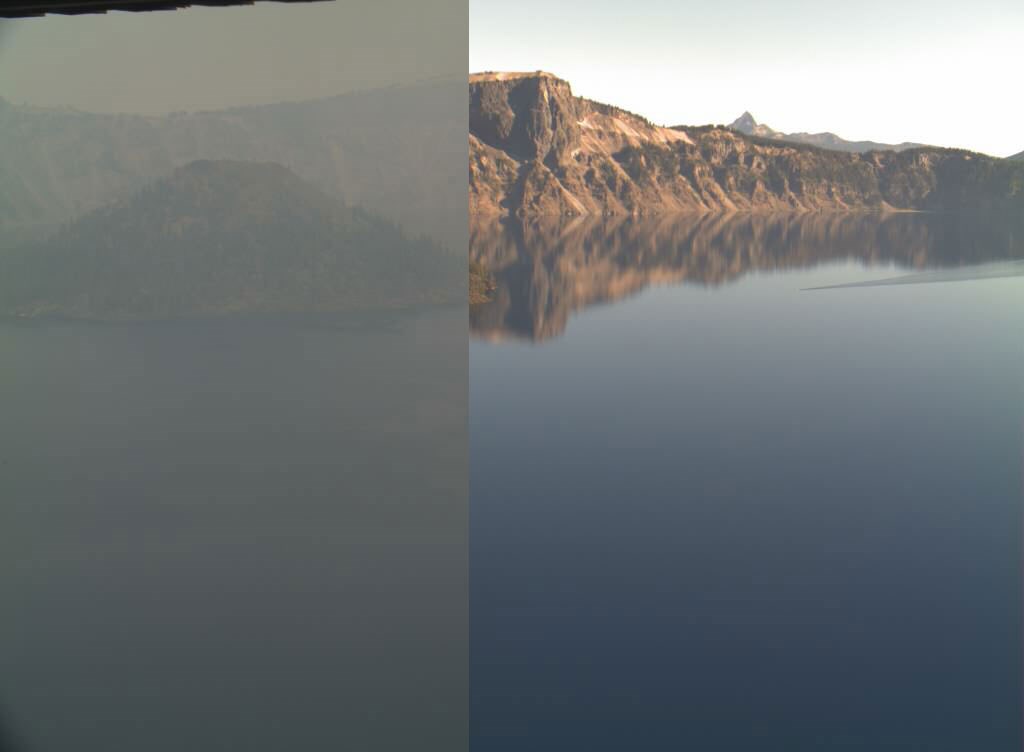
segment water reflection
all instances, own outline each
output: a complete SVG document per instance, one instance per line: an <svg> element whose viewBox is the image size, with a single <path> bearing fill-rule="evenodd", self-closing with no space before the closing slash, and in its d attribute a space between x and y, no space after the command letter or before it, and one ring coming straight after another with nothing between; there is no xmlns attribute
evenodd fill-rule
<svg viewBox="0 0 1024 752"><path fill-rule="evenodd" d="M731 283L750 273L806 268L825 263L853 260L869 265L894 266L909 270L962 268L1024 258L1024 226L1004 219L903 213L895 214L812 214L671 216L639 220L603 217L501 221L485 219L471 224L470 256L487 267L497 281L493 301L470 309L471 331L479 338L497 340L513 337L541 341L562 335L571 314L592 305L619 300L652 285L691 283L709 287ZM958 277L937 275L935 282ZM1019 273L1020 266L1010 266L1010 273Z"/></svg>
<svg viewBox="0 0 1024 752"><path fill-rule="evenodd" d="M603 221L556 225L550 235L535 225L475 229L476 257L495 269L500 297L472 315L477 334L542 338L561 334L572 312L601 301L621 300L577 315L562 336L541 346L470 344L470 621L471 747L494 752L533 749L606 751L789 752L1021 750L1021 456L1024 312L1020 277L958 284L918 284L1019 269L1016 235L1003 225L935 217L806 217L675 218L641 223ZM806 292L805 288L898 278L905 286ZM623 296L659 282L694 285L649 290L626 300Z"/></svg>

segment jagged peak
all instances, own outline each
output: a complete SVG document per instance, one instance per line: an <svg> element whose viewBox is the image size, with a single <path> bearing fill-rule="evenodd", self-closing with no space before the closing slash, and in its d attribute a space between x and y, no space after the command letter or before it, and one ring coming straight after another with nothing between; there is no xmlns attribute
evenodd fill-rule
<svg viewBox="0 0 1024 752"><path fill-rule="evenodd" d="M730 124L730 127L736 130L747 133L752 132L758 125L756 120L749 111L745 111L742 115Z"/></svg>

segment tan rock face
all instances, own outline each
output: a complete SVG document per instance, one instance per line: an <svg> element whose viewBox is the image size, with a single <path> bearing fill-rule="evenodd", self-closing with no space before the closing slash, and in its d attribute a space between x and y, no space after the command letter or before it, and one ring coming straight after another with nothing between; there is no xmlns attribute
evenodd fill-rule
<svg viewBox="0 0 1024 752"><path fill-rule="evenodd" d="M894 152L848 153L754 137L724 127L660 127L624 110L574 96L568 83L551 73L478 74L470 78L470 211L476 215L524 215L653 214L677 212L927 209L1024 209L1024 165L957 150L929 148Z"/></svg>

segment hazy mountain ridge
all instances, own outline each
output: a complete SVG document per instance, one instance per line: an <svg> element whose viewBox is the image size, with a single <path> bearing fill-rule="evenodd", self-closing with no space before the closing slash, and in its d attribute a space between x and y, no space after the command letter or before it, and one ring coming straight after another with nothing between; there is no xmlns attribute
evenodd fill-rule
<svg viewBox="0 0 1024 752"><path fill-rule="evenodd" d="M861 153L871 151L900 151L917 148L926 148L926 144L911 142L904 142L897 144L889 144L871 141L848 141L831 132L813 133L784 133L756 121L749 111L747 111L728 126L746 135L813 145L832 150Z"/></svg>
<svg viewBox="0 0 1024 752"><path fill-rule="evenodd" d="M458 301L464 298L465 266L430 240L411 240L394 224L360 208L349 208L279 164L224 161L196 161L153 183L126 201L88 213L45 241L0 255L0 311L8 315L59 315L86 318L127 319L260 312L322 312Z"/></svg>
<svg viewBox="0 0 1024 752"><path fill-rule="evenodd" d="M53 226L132 195L153 180L197 159L279 162L334 197L360 205L398 222L412 233L428 232L461 250L465 231L459 220L461 236L446 226L465 214L464 197L451 187L463 185L465 81L436 81L415 85L356 92L319 100L156 116L101 114L0 103L0 227L5 231L35 229L40 235Z"/></svg>
<svg viewBox="0 0 1024 752"><path fill-rule="evenodd" d="M651 214L672 212L850 210L1019 210L1024 207L1024 166L962 150L930 148L860 153L833 151L814 146L742 134L732 129L711 126L662 128L632 113L573 96L569 83L541 72L530 74L478 74L470 77L470 211L476 215L611 214Z"/></svg>

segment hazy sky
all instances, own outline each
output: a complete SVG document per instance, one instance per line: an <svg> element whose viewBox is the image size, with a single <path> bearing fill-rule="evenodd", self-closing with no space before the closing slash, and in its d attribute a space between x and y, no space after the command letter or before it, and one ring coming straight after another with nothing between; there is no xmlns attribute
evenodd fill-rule
<svg viewBox="0 0 1024 752"><path fill-rule="evenodd" d="M164 112L311 98L367 88L443 76L462 76L466 68L466 0L339 0L335 2L287 4L264 2L251 6L63 17L59 16L0 22L0 95L14 102L68 106L91 111Z"/></svg>
<svg viewBox="0 0 1024 752"><path fill-rule="evenodd" d="M577 94L622 106L663 124L729 123L747 109L759 120L781 131L834 131L845 138L897 142L906 140L969 148L1003 157L1024 149L1024 99L1018 94L1024 49L1024 0L732 0L728 2L677 0L470 0L470 70L547 70L568 80Z"/></svg>

